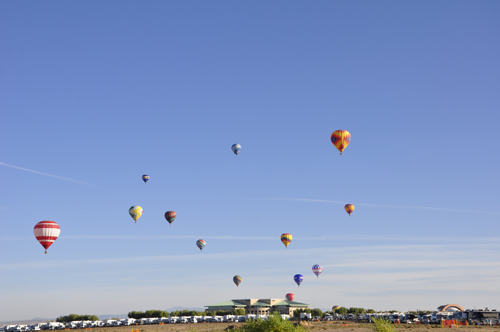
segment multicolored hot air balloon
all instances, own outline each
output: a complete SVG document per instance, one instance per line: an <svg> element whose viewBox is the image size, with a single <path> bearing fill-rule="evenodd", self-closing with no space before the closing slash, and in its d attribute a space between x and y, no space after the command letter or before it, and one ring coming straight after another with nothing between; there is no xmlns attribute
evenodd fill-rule
<svg viewBox="0 0 500 332"><path fill-rule="evenodd" d="M197 247L200 249L200 253L206 245L206 241L205 241L201 239L199 239L196 243Z"/></svg>
<svg viewBox="0 0 500 332"><path fill-rule="evenodd" d="M303 275L299 274L296 274L294 277L294 281L296 282L299 287L303 280Z"/></svg>
<svg viewBox="0 0 500 332"><path fill-rule="evenodd" d="M293 301L294 297L294 294L292 293L288 293L285 295L286 299L286 300L291 301Z"/></svg>
<svg viewBox="0 0 500 332"><path fill-rule="evenodd" d="M349 215L350 216L352 212L353 212L355 208L353 204L346 204L344 208L345 208L345 210Z"/></svg>
<svg viewBox="0 0 500 332"><path fill-rule="evenodd" d="M337 130L333 132L331 136L331 140L334 146L339 150L341 155L342 155L343 150L348 146L350 142L351 136L349 132L345 130Z"/></svg>
<svg viewBox="0 0 500 332"><path fill-rule="evenodd" d="M288 233L283 233L281 236L281 241L286 247L286 249L292 240L292 235Z"/></svg>
<svg viewBox="0 0 500 332"><path fill-rule="evenodd" d="M42 246L46 249L44 254L47 254L47 250L58 237L60 233L60 227L55 221L42 221L36 224L34 228L34 234L36 238Z"/></svg>
<svg viewBox="0 0 500 332"><path fill-rule="evenodd" d="M150 176L145 174L142 176L142 180L146 183L150 178Z"/></svg>
<svg viewBox="0 0 500 332"><path fill-rule="evenodd" d="M235 154L235 155L239 155L237 154L239 153L241 149L241 145L239 144L233 144L231 148L232 150Z"/></svg>
<svg viewBox="0 0 500 332"><path fill-rule="evenodd" d="M233 277L233 281L236 285L238 287L242 280L242 278L238 275L237 275Z"/></svg>
<svg viewBox="0 0 500 332"><path fill-rule="evenodd" d="M176 219L177 215L176 212L172 211L167 211L165 214L165 218L169 223L171 227L172 222Z"/></svg>
<svg viewBox="0 0 500 332"><path fill-rule="evenodd" d="M142 216L143 212L143 211L142 207L138 206L133 206L129 209L129 213L133 219L134 219L136 223L138 219Z"/></svg>
<svg viewBox="0 0 500 332"><path fill-rule="evenodd" d="M319 275L322 273L323 269L321 265L317 264L315 265L313 265L312 270L315 275L319 278Z"/></svg>

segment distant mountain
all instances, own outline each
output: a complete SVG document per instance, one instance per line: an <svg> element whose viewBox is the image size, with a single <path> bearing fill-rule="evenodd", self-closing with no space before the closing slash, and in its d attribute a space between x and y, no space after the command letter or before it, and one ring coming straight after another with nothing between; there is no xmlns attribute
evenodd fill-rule
<svg viewBox="0 0 500 332"><path fill-rule="evenodd" d="M55 321L57 319L55 318L34 318L30 320L24 320L8 321L4 321L0 322L0 324L1 326L6 325L30 325L39 323L43 323L48 321L51 320Z"/></svg>
<svg viewBox="0 0 500 332"><path fill-rule="evenodd" d="M201 311L205 311L205 308L197 307L184 307L177 306L164 310L170 312L174 311L189 310Z"/></svg>

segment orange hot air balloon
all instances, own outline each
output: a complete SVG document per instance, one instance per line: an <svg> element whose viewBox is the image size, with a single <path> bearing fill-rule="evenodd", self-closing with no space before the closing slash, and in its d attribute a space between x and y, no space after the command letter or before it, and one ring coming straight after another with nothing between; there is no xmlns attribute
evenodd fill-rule
<svg viewBox="0 0 500 332"><path fill-rule="evenodd" d="M286 247L286 249L291 242L292 240L292 235L288 233L283 233L281 236L281 241Z"/></svg>
<svg viewBox="0 0 500 332"><path fill-rule="evenodd" d="M351 138L351 136L349 132L345 130L337 130L333 132L331 136L331 140L334 146L339 150L341 155L342 155L343 150L349 145Z"/></svg>
<svg viewBox="0 0 500 332"><path fill-rule="evenodd" d="M355 208L353 204L346 204L344 208L345 208L345 210L349 215L350 216L352 212L353 212Z"/></svg>

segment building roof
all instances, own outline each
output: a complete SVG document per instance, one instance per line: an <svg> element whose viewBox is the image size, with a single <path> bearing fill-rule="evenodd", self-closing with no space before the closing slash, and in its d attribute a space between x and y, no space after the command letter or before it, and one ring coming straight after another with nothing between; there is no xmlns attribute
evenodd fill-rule
<svg viewBox="0 0 500 332"><path fill-rule="evenodd" d="M268 303L260 301L259 301L252 303L251 306L260 307L268 307L272 306Z"/></svg>
<svg viewBox="0 0 500 332"><path fill-rule="evenodd" d="M246 307L246 305L236 301L230 300L231 301L227 301L211 305L205 305L205 307Z"/></svg>
<svg viewBox="0 0 500 332"><path fill-rule="evenodd" d="M310 306L310 304L307 304L294 301L283 300L279 302L274 304L273 306L278 307L288 306L291 307L301 307Z"/></svg>

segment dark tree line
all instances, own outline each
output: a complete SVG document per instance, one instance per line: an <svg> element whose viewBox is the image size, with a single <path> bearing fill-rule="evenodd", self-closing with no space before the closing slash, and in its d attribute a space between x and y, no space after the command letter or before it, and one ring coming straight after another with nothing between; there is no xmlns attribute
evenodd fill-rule
<svg viewBox="0 0 500 332"><path fill-rule="evenodd" d="M92 321L97 321L100 319L95 315L83 315L72 314L65 316L61 316L56 319L57 322L67 323L73 321L85 321L83 320Z"/></svg>
<svg viewBox="0 0 500 332"><path fill-rule="evenodd" d="M148 310L144 312L138 311L132 311L128 313L128 317L130 318L139 319L143 318L164 317L169 317L169 313L167 311L157 310Z"/></svg>

